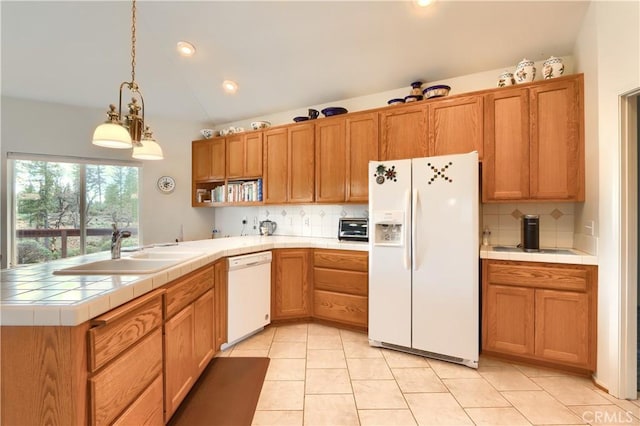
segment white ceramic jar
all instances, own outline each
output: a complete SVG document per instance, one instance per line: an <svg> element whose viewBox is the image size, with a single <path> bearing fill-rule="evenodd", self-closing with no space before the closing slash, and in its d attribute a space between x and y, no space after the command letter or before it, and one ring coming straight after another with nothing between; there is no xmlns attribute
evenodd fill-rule
<svg viewBox="0 0 640 426"><path fill-rule="evenodd" d="M510 72L504 72L498 76L498 80L497 87L502 87L514 85L515 83L513 74Z"/></svg>
<svg viewBox="0 0 640 426"><path fill-rule="evenodd" d="M536 69L534 65L534 62L525 58L517 64L515 75L514 76L517 84L524 83L534 81Z"/></svg>
<svg viewBox="0 0 640 426"><path fill-rule="evenodd" d="M546 60L543 64L543 75L544 79L548 79L558 77L562 75L564 71L564 67L562 59L552 56Z"/></svg>

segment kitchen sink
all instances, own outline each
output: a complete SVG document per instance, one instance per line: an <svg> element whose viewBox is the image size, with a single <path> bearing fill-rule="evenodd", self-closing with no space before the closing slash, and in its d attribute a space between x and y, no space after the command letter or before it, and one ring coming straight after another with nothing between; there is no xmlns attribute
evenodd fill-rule
<svg viewBox="0 0 640 426"><path fill-rule="evenodd" d="M201 253L185 252L174 252L170 253L166 252L148 252L146 253L141 253L136 256L118 259L110 259L93 262L57 270L52 273L55 275L119 275L126 274L133 275L154 273L180 263L189 258L198 256Z"/></svg>
<svg viewBox="0 0 640 426"><path fill-rule="evenodd" d="M548 248L544 248L537 252L529 252L532 253L552 254L571 255L576 255L572 250L566 249ZM522 248L510 246L494 246L492 251L501 252L525 252Z"/></svg>

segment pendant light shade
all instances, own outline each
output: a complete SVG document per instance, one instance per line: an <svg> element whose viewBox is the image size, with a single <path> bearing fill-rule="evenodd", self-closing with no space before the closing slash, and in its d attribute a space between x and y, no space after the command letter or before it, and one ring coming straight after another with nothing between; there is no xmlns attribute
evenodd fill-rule
<svg viewBox="0 0 640 426"><path fill-rule="evenodd" d="M147 126L144 133L144 136L140 142L134 146L133 151L132 157L136 159L145 160L163 160L163 153L162 149L158 143L154 139L150 130L148 126Z"/></svg>

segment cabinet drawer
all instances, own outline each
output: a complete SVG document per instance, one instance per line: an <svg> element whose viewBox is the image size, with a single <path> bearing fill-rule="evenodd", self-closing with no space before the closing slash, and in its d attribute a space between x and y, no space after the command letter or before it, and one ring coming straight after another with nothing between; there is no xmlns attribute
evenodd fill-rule
<svg viewBox="0 0 640 426"><path fill-rule="evenodd" d="M529 265L515 264L508 262L491 262L488 267L488 280L490 284L510 285L522 287L528 287L577 291L583 292L587 290L588 279L592 269L586 266L565 265L555 264L533 264Z"/></svg>
<svg viewBox="0 0 640 426"><path fill-rule="evenodd" d="M368 296L368 274L364 272L349 271L320 268L316 267L314 270L314 288L317 290L325 290L364 296Z"/></svg>
<svg viewBox="0 0 640 426"><path fill-rule="evenodd" d="M95 326L88 331L89 345L89 371L94 372L141 339L154 329L162 325L162 297L165 292L164 290L158 290L141 297L92 320L91 324Z"/></svg>
<svg viewBox="0 0 640 426"><path fill-rule="evenodd" d="M131 405L113 424L113 426L160 426L164 425L163 408L163 376L159 375L154 381Z"/></svg>
<svg viewBox="0 0 640 426"><path fill-rule="evenodd" d="M351 295L337 293L319 290L314 290L314 317L326 319L344 323L363 327L367 327L368 321L368 300L366 297Z"/></svg>
<svg viewBox="0 0 640 426"><path fill-rule="evenodd" d="M213 278L213 265L186 277L178 280L167 289L166 298L166 312L167 318L173 316L208 290L213 288L214 279Z"/></svg>
<svg viewBox="0 0 640 426"><path fill-rule="evenodd" d="M162 331L157 329L129 350L124 353L105 368L89 379L90 407L90 418L93 425L110 424L117 416L131 405L149 386L162 373Z"/></svg>
<svg viewBox="0 0 640 426"><path fill-rule="evenodd" d="M368 253L366 252L347 251L337 250L322 250L318 249L314 251L314 266L333 269L349 270L367 272L368 270Z"/></svg>

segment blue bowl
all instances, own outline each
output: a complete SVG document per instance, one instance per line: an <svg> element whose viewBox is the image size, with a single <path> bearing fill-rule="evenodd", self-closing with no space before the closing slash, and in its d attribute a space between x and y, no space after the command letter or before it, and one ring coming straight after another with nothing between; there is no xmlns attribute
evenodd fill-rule
<svg viewBox="0 0 640 426"><path fill-rule="evenodd" d="M296 116L298 117L294 117L293 120L295 122L300 122L309 120L309 117L307 116Z"/></svg>
<svg viewBox="0 0 640 426"><path fill-rule="evenodd" d="M390 99L387 103L390 105L399 104L401 103L405 103L405 99L403 98L393 98L395 99Z"/></svg>
<svg viewBox="0 0 640 426"><path fill-rule="evenodd" d="M348 112L348 110L344 108L340 107L329 107L327 108L326 108L321 111L324 116L327 117L335 115L343 114Z"/></svg>
<svg viewBox="0 0 640 426"><path fill-rule="evenodd" d="M444 85L435 85L433 86L427 87L427 88L423 90L424 97L428 99L438 97L447 96L450 90L450 86Z"/></svg>

